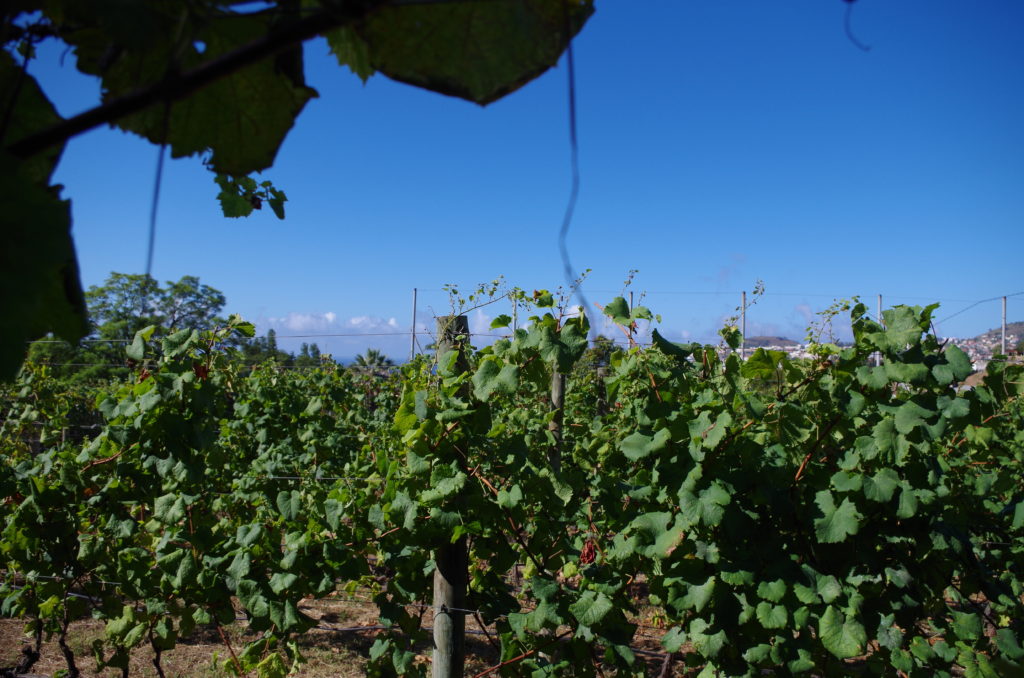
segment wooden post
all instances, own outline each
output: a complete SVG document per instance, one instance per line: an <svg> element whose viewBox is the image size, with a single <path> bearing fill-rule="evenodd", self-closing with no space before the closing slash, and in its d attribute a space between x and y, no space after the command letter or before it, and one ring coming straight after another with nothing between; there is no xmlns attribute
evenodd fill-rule
<svg viewBox="0 0 1024 678"><path fill-rule="evenodd" d="M433 678L462 678L464 671L465 649L465 614L468 577L468 554L466 536L453 543L447 540L437 546L434 557L436 567L433 580L433 597L434 619L433 637L434 643L432 673ZM464 352L469 334L468 316L447 316L437 318L437 355L440 362L449 351L457 351L456 370L467 371L468 365Z"/></svg>

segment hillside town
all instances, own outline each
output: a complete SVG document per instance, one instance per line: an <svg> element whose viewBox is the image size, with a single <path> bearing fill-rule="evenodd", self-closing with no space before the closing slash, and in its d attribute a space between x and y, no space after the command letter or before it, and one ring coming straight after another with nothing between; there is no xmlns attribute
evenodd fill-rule
<svg viewBox="0 0 1024 678"><path fill-rule="evenodd" d="M971 360L974 369L980 371L985 369L991 359L1001 351L1002 333L1001 328L996 328L977 336L968 338L948 337L943 338L947 345L955 345L966 353ZM748 353L757 348L783 351L793 358L810 358L806 345L784 337L766 337L756 336L746 338L745 347ZM1019 356L1021 352L1018 347L1024 339L1024 322L1015 322L1007 325L1006 340L1007 352L1008 356Z"/></svg>

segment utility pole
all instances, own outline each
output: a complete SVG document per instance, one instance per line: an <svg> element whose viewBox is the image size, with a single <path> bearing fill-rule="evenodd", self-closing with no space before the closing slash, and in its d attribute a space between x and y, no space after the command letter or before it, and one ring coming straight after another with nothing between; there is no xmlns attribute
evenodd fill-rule
<svg viewBox="0 0 1024 678"><path fill-rule="evenodd" d="M741 294L741 327L740 356L741 360L745 359L745 346L746 324L746 291L744 290Z"/></svg>
<svg viewBox="0 0 1024 678"><path fill-rule="evenodd" d="M1005 356L1007 353L1006 326L1007 308L1007 296L1002 296L1002 307L1001 330L1001 354Z"/></svg>
<svg viewBox="0 0 1024 678"><path fill-rule="evenodd" d="M417 302L418 290L414 287L413 291L412 314L410 345L410 361L414 359L415 355L416 333L417 311Z"/></svg>
<svg viewBox="0 0 1024 678"><path fill-rule="evenodd" d="M464 674L465 646L465 613L468 576L468 554L466 538L464 534L452 544L446 537L435 549L434 558L436 567L433 579L433 603L434 613L432 678L461 678ZM439 360L450 351L457 351L456 371L464 371L468 369L465 353L465 347L469 334L468 316L463 315L436 318L437 354ZM458 496L453 501L461 502Z"/></svg>

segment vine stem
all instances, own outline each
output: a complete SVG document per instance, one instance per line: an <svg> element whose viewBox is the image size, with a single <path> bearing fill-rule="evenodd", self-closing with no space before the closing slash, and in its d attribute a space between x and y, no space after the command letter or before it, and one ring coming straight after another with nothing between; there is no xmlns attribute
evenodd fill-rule
<svg viewBox="0 0 1024 678"><path fill-rule="evenodd" d="M532 552L520 536L521 529L514 520L512 516L505 507L500 507L502 511L505 515L512 528L513 537L540 572L546 570L539 560ZM478 469L474 469L468 474L478 479L497 496L498 492L492 484L478 472Z"/></svg>
<svg viewBox="0 0 1024 678"><path fill-rule="evenodd" d="M560 640L571 633L571 631L565 631L544 644L510 659L504 661L498 664L472 676L472 678L481 678L494 672L510 664L518 662L532 655L554 643Z"/></svg>
<svg viewBox="0 0 1024 678"><path fill-rule="evenodd" d="M239 48L174 77L164 79L154 85L138 89L10 144L6 149L13 155L25 159L89 130L138 112L155 103L174 101L186 98L203 87L291 46L313 38L322 33L340 27L389 2L345 2L342 10L322 10L284 26Z"/></svg>
<svg viewBox="0 0 1024 678"><path fill-rule="evenodd" d="M221 639L225 646L228 650L239 676L248 675L243 670L235 652L220 623L214 618L214 622Z"/></svg>
<svg viewBox="0 0 1024 678"><path fill-rule="evenodd" d="M675 653L667 653L663 662L661 669L659 673L658 678L668 678L671 674L671 667L675 657Z"/></svg>
<svg viewBox="0 0 1024 678"><path fill-rule="evenodd" d="M616 323L615 325L623 332L627 339L630 348L636 347L637 344L633 337L631 332L625 327ZM603 313L604 311L604 307L597 303L593 304Z"/></svg>
<svg viewBox="0 0 1024 678"><path fill-rule="evenodd" d="M149 638L151 646L154 652L154 656L152 660L152 663L159 678L165 678L165 674L162 665L162 649L157 644L153 634L153 629L151 625L149 633Z"/></svg>
<svg viewBox="0 0 1024 678"><path fill-rule="evenodd" d="M91 461L82 468L82 472L99 465L113 461L120 457L124 452L129 451L139 445L139 443L134 443L127 448L122 450L111 456L106 458Z"/></svg>
<svg viewBox="0 0 1024 678"><path fill-rule="evenodd" d="M842 417L842 413L832 419L827 426L818 437L811 449L804 458L796 473L793 483L797 483L800 479L814 453L824 439L832 430Z"/></svg>

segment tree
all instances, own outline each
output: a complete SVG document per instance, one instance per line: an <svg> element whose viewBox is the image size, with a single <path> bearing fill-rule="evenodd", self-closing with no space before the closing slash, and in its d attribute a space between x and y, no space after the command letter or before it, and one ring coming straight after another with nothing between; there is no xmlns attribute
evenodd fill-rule
<svg viewBox="0 0 1024 678"><path fill-rule="evenodd" d="M150 276L112 272L102 286L91 286L85 294L91 325L87 340L78 348L64 342L41 342L32 344L29 354L34 362L50 362L57 374L78 381L123 376L129 372L124 365L124 347L140 329L153 325L157 337L182 329L210 330L227 322L220 315L226 301L224 294L217 289L201 283L197 277L185 276L176 282L168 281L164 288Z"/></svg>
<svg viewBox="0 0 1024 678"><path fill-rule="evenodd" d="M295 367L318 367L323 363L325 358L330 357L322 355L317 343L310 344L302 343L299 354L295 357L294 361Z"/></svg>
<svg viewBox="0 0 1024 678"><path fill-rule="evenodd" d="M269 329L264 337L254 337L243 342L239 346L243 359L247 364L252 365L272 361L284 366L290 366L294 364L296 358L291 354L278 348L275 329Z"/></svg>
<svg viewBox="0 0 1024 678"><path fill-rule="evenodd" d="M381 351L377 349L370 348L363 354L357 355L352 364L352 368L368 371L382 371L394 365L394 362Z"/></svg>
<svg viewBox="0 0 1024 678"><path fill-rule="evenodd" d="M240 217L266 200L280 217L285 194L248 176L271 166L281 143L314 91L305 84L301 43L323 35L341 64L365 80L378 71L394 79L487 105L515 90L551 67L593 11L592 0L490 0L486 2L407 2L399 0L268 0L264 4L217 0L87 3L76 0L23 0L0 10L0 104L4 113L0 121L0 237L5 244L0 253L0 378L11 378L24 356L24 341L52 332L75 342L90 331L70 229L70 205L49 181L67 139L107 123L169 147L173 157L201 155L218 180L225 214ZM78 70L99 79L104 100L98 106L65 121L27 69L37 42L57 39L75 53Z"/></svg>

